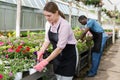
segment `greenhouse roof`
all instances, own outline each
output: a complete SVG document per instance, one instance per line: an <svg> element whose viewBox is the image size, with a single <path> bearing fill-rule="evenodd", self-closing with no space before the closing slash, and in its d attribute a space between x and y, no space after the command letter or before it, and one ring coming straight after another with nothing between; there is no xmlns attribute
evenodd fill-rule
<svg viewBox="0 0 120 80"><path fill-rule="evenodd" d="M24 6L34 8L43 9L44 6L46 2L46 0L22 0L22 6ZM0 0L0 1L14 4L17 4L17 0Z"/></svg>
<svg viewBox="0 0 120 80"><path fill-rule="evenodd" d="M56 2L60 10L61 11L65 14L69 14L69 6L65 4L58 2Z"/></svg>
<svg viewBox="0 0 120 80"><path fill-rule="evenodd" d="M76 15L77 16L82 15L86 15L86 11L78 9L78 8L72 6L72 10L70 11L69 6L69 4L64 2L59 1L61 0L56 1L56 0L55 1L57 4L60 10L65 14L70 14L70 12L72 12L72 15ZM41 12L42 9L43 11L43 7L44 7L46 2L48 1L46 0L21 0L22 2L22 6L26 6L27 7L39 9L37 12ZM13 4L17 4L17 0L0 0L2 2L4 2Z"/></svg>
<svg viewBox="0 0 120 80"><path fill-rule="evenodd" d="M22 0L22 6L31 7L32 8L43 9L44 6L46 2L46 0ZM70 13L69 9L69 5L64 4L56 1L57 4L60 10L65 14L69 14ZM0 1L14 4L17 4L17 0L0 0ZM77 13L75 12L77 12L75 8L71 9L73 10L72 13L73 15L77 15Z"/></svg>
<svg viewBox="0 0 120 80"><path fill-rule="evenodd" d="M102 6L108 10L114 10L116 5L116 9L120 11L120 0L103 0L104 5Z"/></svg>
<svg viewBox="0 0 120 80"><path fill-rule="evenodd" d="M31 7L32 8L43 9L44 6L46 2L46 0L22 0L22 6ZM69 14L69 6L67 5L56 1L57 4L60 10L65 14ZM17 0L0 0L0 1L9 3L13 4L17 4Z"/></svg>
<svg viewBox="0 0 120 80"><path fill-rule="evenodd" d="M79 10L77 8L73 7L72 8L72 14L74 15L78 15L79 14Z"/></svg>

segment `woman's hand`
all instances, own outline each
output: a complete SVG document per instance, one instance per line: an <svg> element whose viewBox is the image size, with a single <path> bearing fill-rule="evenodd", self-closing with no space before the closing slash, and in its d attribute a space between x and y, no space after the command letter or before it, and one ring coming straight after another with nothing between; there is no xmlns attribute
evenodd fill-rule
<svg viewBox="0 0 120 80"><path fill-rule="evenodd" d="M43 56L44 52L38 51L37 54L37 61L41 61L43 58Z"/></svg>
<svg viewBox="0 0 120 80"><path fill-rule="evenodd" d="M39 63L33 67L35 70L36 68L36 70L41 72L49 62L45 59L43 60Z"/></svg>

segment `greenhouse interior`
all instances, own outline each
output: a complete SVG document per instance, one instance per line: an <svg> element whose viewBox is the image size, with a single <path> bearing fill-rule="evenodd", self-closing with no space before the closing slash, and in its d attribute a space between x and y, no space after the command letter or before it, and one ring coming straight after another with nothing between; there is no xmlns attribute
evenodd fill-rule
<svg viewBox="0 0 120 80"><path fill-rule="evenodd" d="M0 0L0 80L68 80L82 80L120 80L120 65L118 64L119 60L120 54L118 54L120 51L120 45L119 47L120 39L120 1L118 0ZM61 51L58 56L60 55L62 56L64 52L64 49L72 42L67 41L66 43L62 43L66 40L70 40L71 39L66 39L66 37L72 39L72 37L76 40L75 46L76 50L75 52L77 57L76 58L76 68L72 76L72 79L63 78L59 79L56 75L57 75L55 71L54 70L54 58L47 64L43 66L44 62L42 65L43 69L44 70L40 71L34 68L35 65L39 64L48 59L55 54L55 50L56 50L58 47ZM65 19L61 16L59 12L57 13L62 17L58 20L60 21L61 20L60 24L67 28L68 24L72 30L72 32L69 37L67 37L69 33L67 29L66 32L63 27L57 29L57 39L59 39L55 43L56 46L53 45L51 40L49 39L49 45L46 47L44 43L46 42L46 35L50 38L50 34L48 33L52 32L53 33L55 32L51 30L58 25L58 23L54 25L50 23L48 18L53 14L55 19L56 15L53 12L46 9L47 3L48 3L52 2L56 4L58 8L58 10L62 12L64 14L65 18ZM94 48L95 48L98 43L98 46L100 42L100 47L97 46L101 51L96 55L103 54L100 57L101 62L98 62L97 73L93 76L86 76L90 70L93 66L93 59ZM42 56L43 60L39 61L38 60L38 54L43 47L44 46L45 47L45 51L43 51ZM80 20L80 16L84 16L87 20L85 24L82 24L82 17ZM96 30L99 25L101 30L102 28L102 32L95 32L100 34L95 34L94 30ZM46 29L47 21L50 25L49 26L50 28L47 35L47 31ZM103 33L105 33L107 37L105 42L103 41ZM65 48L59 48L60 46L61 44L61 47L65 45ZM48 14L50 15L45 14L45 11L51 14ZM58 29L60 29L62 33L59 33ZM61 74L60 76L64 77L65 76ZM61 40L60 36L63 35ZM95 40L99 40L96 43ZM102 37L100 36L99 35L102 34ZM81 36L83 36L84 35L83 39ZM56 52L57 55L59 53L57 52ZM71 38L72 33L74 33L73 34ZM71 53L73 52L68 51ZM64 33L62 31L63 29ZM70 65L73 66L73 64ZM104 75L104 77L101 76ZM63 23L62 22L64 19ZM87 32L85 31L88 30Z"/></svg>

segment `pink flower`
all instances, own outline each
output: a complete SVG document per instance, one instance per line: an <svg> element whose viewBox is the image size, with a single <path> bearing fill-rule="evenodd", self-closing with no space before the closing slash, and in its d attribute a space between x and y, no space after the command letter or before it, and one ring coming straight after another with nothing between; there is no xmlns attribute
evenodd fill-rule
<svg viewBox="0 0 120 80"><path fill-rule="evenodd" d="M10 42L7 43L10 45L12 45L12 43Z"/></svg>
<svg viewBox="0 0 120 80"><path fill-rule="evenodd" d="M8 55L7 53L5 57L8 59L9 56Z"/></svg>
<svg viewBox="0 0 120 80"><path fill-rule="evenodd" d="M14 52L15 51L11 48L10 48L6 51L10 52Z"/></svg>
<svg viewBox="0 0 120 80"><path fill-rule="evenodd" d="M4 75L0 74L0 79L2 80L3 78L3 76Z"/></svg>
<svg viewBox="0 0 120 80"><path fill-rule="evenodd" d="M9 75L10 77L14 75L13 74L12 72L9 72Z"/></svg>
<svg viewBox="0 0 120 80"><path fill-rule="evenodd" d="M0 46L4 45L4 42L0 42Z"/></svg>
<svg viewBox="0 0 120 80"><path fill-rule="evenodd" d="M20 44L21 45L25 44L26 43L22 41Z"/></svg>

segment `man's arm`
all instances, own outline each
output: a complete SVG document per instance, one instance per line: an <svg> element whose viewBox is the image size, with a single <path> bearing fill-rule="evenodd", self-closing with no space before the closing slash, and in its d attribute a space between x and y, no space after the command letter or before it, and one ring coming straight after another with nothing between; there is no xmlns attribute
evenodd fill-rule
<svg viewBox="0 0 120 80"><path fill-rule="evenodd" d="M85 29L81 36L80 37L80 38L83 42L83 39L88 31L89 31L89 28L85 28Z"/></svg>

